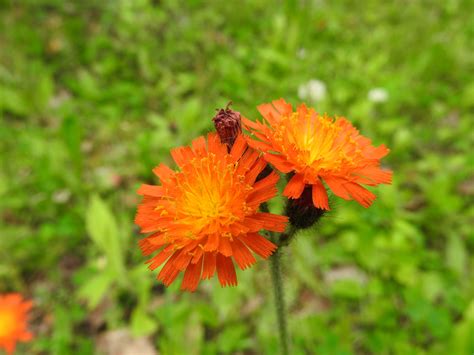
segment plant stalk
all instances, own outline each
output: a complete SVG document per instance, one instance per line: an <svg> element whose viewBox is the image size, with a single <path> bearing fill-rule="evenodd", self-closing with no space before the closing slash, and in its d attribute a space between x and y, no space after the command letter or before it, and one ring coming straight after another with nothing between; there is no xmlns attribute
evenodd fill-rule
<svg viewBox="0 0 474 355"><path fill-rule="evenodd" d="M279 332L279 338L281 349L281 355L288 355L289 353L288 333L287 326L286 310L284 300L284 296L282 279L281 266L281 252L279 247L270 258L270 268L272 280L277 320Z"/></svg>

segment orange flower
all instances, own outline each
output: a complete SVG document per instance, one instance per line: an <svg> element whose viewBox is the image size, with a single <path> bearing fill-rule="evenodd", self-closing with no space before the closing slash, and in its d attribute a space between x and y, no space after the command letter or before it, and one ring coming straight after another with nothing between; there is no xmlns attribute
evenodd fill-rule
<svg viewBox="0 0 474 355"><path fill-rule="evenodd" d="M392 172L380 169L380 159L389 153L389 149L384 146L374 147L369 139L359 134L358 130L346 119L342 117L332 118L316 113L314 109L308 108L302 103L294 113L291 105L280 99L268 104L259 105L258 109L268 124L243 119L244 124L260 141L248 139L249 145L264 152L264 158L283 173L294 173L282 194L295 200L300 197L306 185L312 185L312 200L315 207L322 209L329 210L328 196L323 181L328 185L335 195L347 200L353 199L365 207L369 207L376 197L373 193L364 188L361 184L372 186L391 183Z"/></svg>
<svg viewBox="0 0 474 355"><path fill-rule="evenodd" d="M181 271L185 271L181 289L192 291L196 289L200 279L210 279L217 269L218 278L222 286L236 286L237 282L233 259L240 269L246 269L257 261L249 250L265 258L269 257L277 247L258 233L262 229L280 232L284 231L287 217L266 213L258 212L259 205L275 196L277 190L275 186L279 178L275 172L256 182L256 178L266 165L265 161L259 157L259 153L248 147L242 135L238 136L230 152L216 134L208 134L207 145L204 137L200 137L193 141L191 147L180 147L171 151L172 156L181 170L176 172L162 164L152 171L160 178L161 186L142 185L137 192L145 197L139 206L135 221L141 228L142 233L155 232L139 242L143 255L149 255L159 250L161 251L148 261L150 270L153 270L165 263L158 277L166 286L170 285Z"/></svg>
<svg viewBox="0 0 474 355"><path fill-rule="evenodd" d="M3 348L6 352L10 354L14 352L17 341L28 341L32 338L32 334L27 329L27 314L32 306L32 301L24 301L21 295L16 293L0 295L0 349Z"/></svg>

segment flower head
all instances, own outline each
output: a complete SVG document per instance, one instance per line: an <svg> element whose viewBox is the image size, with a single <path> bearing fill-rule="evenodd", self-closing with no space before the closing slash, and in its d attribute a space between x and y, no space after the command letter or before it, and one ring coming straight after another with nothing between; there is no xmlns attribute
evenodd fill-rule
<svg viewBox="0 0 474 355"><path fill-rule="evenodd" d="M27 318L28 312L32 306L32 301L25 301L20 294L14 293L9 294L0 295L0 349L4 349L8 353L13 353L17 342L20 341L28 341L32 338L32 334L27 329Z"/></svg>
<svg viewBox="0 0 474 355"><path fill-rule="evenodd" d="M250 250L264 258L272 254L277 247L258 233L262 229L281 232L285 229L287 217L257 211L260 204L275 196L278 175L274 172L256 183L256 178L265 167L266 163L257 152L247 146L245 139L239 134L229 153L226 145L221 142L216 133L208 134L207 143L204 137L200 137L193 141L191 147L181 147L174 149L171 153L180 170L175 172L162 163L153 172L160 178L161 186L142 185L137 192L145 197L138 209L135 221L141 228L142 233L155 232L140 241L140 246L145 256L160 251L148 261L150 269L155 269L165 263L157 278L168 286L174 281L180 272L184 272L181 289L192 291L196 289L200 280L211 278L216 271L222 286L235 286L237 282L233 260L240 269L246 269L257 261Z"/></svg>
<svg viewBox="0 0 474 355"><path fill-rule="evenodd" d="M347 200L353 199L365 207L369 207L377 196L360 185L373 186L384 183L391 183L392 172L380 168L380 159L389 153L389 149L384 146L374 147L369 139L359 134L358 130L346 119L342 117L332 118L318 113L302 104L294 112L291 105L280 99L268 104L259 105L258 109L267 123L255 122L243 119L244 124L259 140L248 139L249 145L264 152L264 158L281 172L285 173L294 172L285 189L283 194L292 199L299 198L307 185L311 185L312 191L312 199L314 207L329 210L328 196L323 183L324 181L335 195Z"/></svg>

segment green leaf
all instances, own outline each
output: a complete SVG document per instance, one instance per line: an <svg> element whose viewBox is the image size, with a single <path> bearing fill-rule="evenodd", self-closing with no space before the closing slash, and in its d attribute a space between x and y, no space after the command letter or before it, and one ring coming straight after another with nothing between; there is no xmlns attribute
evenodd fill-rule
<svg viewBox="0 0 474 355"><path fill-rule="evenodd" d="M125 274L124 258L122 241L119 235L116 221L111 211L102 199L99 196L95 195L91 198L86 214L86 222L87 230L89 235L100 251L106 255L108 264L114 275L120 282Z"/></svg>
<svg viewBox="0 0 474 355"><path fill-rule="evenodd" d="M111 285L114 280L113 275L107 272L103 272L94 276L90 279L84 283L78 292L79 297L87 300L88 306L91 309L95 308L99 303Z"/></svg>
<svg viewBox="0 0 474 355"><path fill-rule="evenodd" d="M156 321L146 313L146 311L141 307L136 307L133 312L131 318L131 331L134 336L144 336L149 335L157 330L158 325Z"/></svg>
<svg viewBox="0 0 474 355"><path fill-rule="evenodd" d="M459 235L451 234L448 240L446 250L446 262L449 268L458 274L462 275L465 269L467 258L467 252L462 237Z"/></svg>
<svg viewBox="0 0 474 355"><path fill-rule="evenodd" d="M247 328L242 324L237 324L233 325L228 325L219 336L217 343L218 350L224 353L231 353L236 351L245 349L250 348L252 344L250 339L247 335Z"/></svg>
<svg viewBox="0 0 474 355"><path fill-rule="evenodd" d="M474 299L469 305L466 310L463 317L462 321L457 324L454 328L453 335L447 350L445 353L448 354L473 354L474 352Z"/></svg>

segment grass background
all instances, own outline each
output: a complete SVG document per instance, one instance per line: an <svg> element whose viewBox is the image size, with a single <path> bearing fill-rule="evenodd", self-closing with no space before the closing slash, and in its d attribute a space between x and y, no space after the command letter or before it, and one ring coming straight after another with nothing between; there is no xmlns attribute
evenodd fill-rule
<svg viewBox="0 0 474 355"><path fill-rule="evenodd" d="M282 97L297 105L299 86L314 78L326 84L327 96L319 102L310 102L321 112L346 116L377 144L385 143L393 151L383 162L394 171L394 184L377 188L378 200L367 210L353 202L337 202L333 212L316 227L301 234L285 252L285 279L293 354L472 354L474 350L473 174L474 50L474 7L472 1L246 1L242 2L123 0L112 1L0 0L0 292L17 291L34 300L36 306L31 318L36 340L19 348L18 354L93 354L99 338L116 329L127 329L135 336L146 336L161 354L277 354L277 331L269 286L268 263L260 262L253 269L238 273L239 287L222 290L215 281L202 283L195 294L179 293L179 283L165 290L146 269L137 247L138 233L132 222L138 198L134 192L141 182L154 182L151 169L161 162L171 163L168 150L212 129L214 110L232 100L235 109L257 119L256 104ZM375 87L387 90L388 100L378 103L368 100L368 92Z"/></svg>

